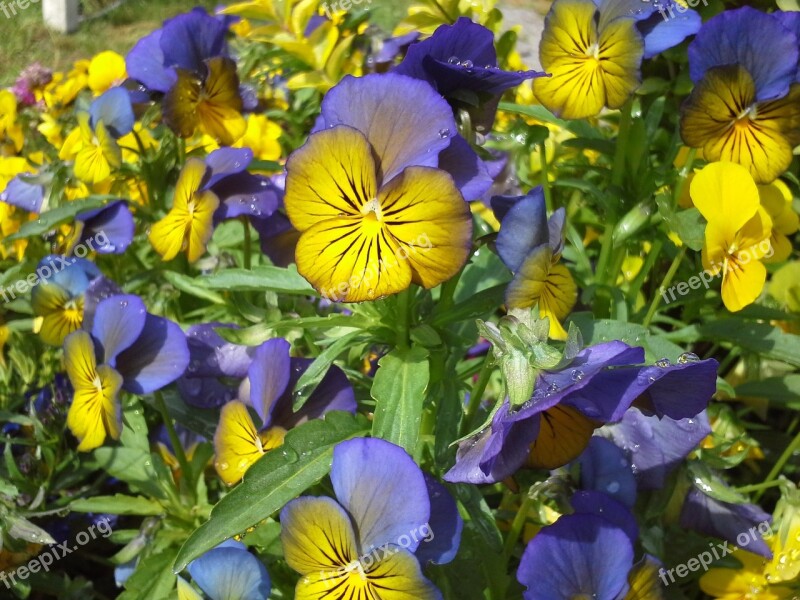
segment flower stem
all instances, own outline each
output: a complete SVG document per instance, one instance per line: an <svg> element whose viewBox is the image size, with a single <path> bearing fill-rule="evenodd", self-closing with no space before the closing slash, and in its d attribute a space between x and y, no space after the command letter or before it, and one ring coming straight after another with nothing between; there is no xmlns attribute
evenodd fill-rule
<svg viewBox="0 0 800 600"><path fill-rule="evenodd" d="M674 259L660 288L668 288L675 275L686 252L686 248L684 245ZM651 322L661 301L661 293L656 293L653 299L646 315L643 321L643 324L646 328Z"/></svg>
<svg viewBox="0 0 800 600"><path fill-rule="evenodd" d="M769 488L779 486L783 482L775 480L777 481L771 481L771 482L756 484L735 488L736 492L742 493L761 492Z"/></svg>
<svg viewBox="0 0 800 600"><path fill-rule="evenodd" d="M754 500L758 501L770 483L774 482L780 474L786 464L793 454L800 446L800 431L798 433L780 456L765 480L761 485L763 487L756 494Z"/></svg>
<svg viewBox="0 0 800 600"><path fill-rule="evenodd" d="M241 217L241 221L244 229L244 267L247 271L251 269L252 259L251 249L252 239L250 228L250 224L247 217Z"/></svg>
<svg viewBox="0 0 800 600"><path fill-rule="evenodd" d="M189 484L188 488L193 491L193 480L190 466L181 443L174 426L172 419L169 414L165 401L161 392L157 390L154 394L156 406L160 413L164 422L166 429L176 457L181 468L184 480Z"/></svg>
<svg viewBox="0 0 800 600"><path fill-rule="evenodd" d="M554 209L549 180L549 173L545 141L542 141L539 146L541 169L541 184L543 189L547 212L551 214Z"/></svg>
<svg viewBox="0 0 800 600"><path fill-rule="evenodd" d="M398 323L397 335L397 346L404 348L409 347L411 314L410 315L412 288L410 287L398 294L396 303Z"/></svg>
<svg viewBox="0 0 800 600"><path fill-rule="evenodd" d="M494 363L493 350L490 349L483 362L478 378L471 389L469 403L462 423L461 436L467 435L471 431L472 423L480 405L486 388L493 370Z"/></svg>
<svg viewBox="0 0 800 600"><path fill-rule="evenodd" d="M620 116L619 131L616 144L613 169L612 172L612 183L617 186L621 186L624 178L625 158L630 127L632 120L632 113L633 97L630 97L620 111Z"/></svg>
<svg viewBox="0 0 800 600"><path fill-rule="evenodd" d="M533 502L533 500L527 492L526 493L512 523L511 528L505 541L504 548L504 554L507 562L511 556L526 522L529 509Z"/></svg>

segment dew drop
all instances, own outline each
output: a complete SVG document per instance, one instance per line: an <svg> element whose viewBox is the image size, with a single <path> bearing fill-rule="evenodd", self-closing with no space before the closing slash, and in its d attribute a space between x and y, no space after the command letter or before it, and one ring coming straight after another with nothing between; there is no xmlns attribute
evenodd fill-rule
<svg viewBox="0 0 800 600"><path fill-rule="evenodd" d="M471 60L467 59L468 60L465 60L460 63L462 67L469 69L473 67L475 65L474 64Z"/></svg>
<svg viewBox="0 0 800 600"><path fill-rule="evenodd" d="M667 368L671 366L672 366L670 360L667 358L662 358L655 362L655 365L661 368Z"/></svg>
<svg viewBox="0 0 800 600"><path fill-rule="evenodd" d="M606 489L609 493L613 494L616 493L620 490L620 486L619 482L615 481L613 481L608 484L607 483Z"/></svg>
<svg viewBox="0 0 800 600"><path fill-rule="evenodd" d="M450 136L450 130L447 128L443 128L438 131L438 136L440 139L444 139Z"/></svg>
<svg viewBox="0 0 800 600"><path fill-rule="evenodd" d="M457 56L452 56L448 59L447 63L455 65L456 64L460 64L460 60L459 59Z"/></svg>
<svg viewBox="0 0 800 600"><path fill-rule="evenodd" d="M573 369L570 374L572 381L577 382L581 381L583 379L584 375L583 371L579 369Z"/></svg>
<svg viewBox="0 0 800 600"><path fill-rule="evenodd" d="M697 354L690 352L685 352L680 355L677 360L677 364L684 364L696 362L701 361Z"/></svg>

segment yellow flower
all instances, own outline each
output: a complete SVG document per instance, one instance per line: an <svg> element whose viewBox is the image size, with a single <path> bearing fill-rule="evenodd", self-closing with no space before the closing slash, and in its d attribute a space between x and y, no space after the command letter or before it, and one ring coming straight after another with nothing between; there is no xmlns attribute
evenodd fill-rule
<svg viewBox="0 0 800 600"><path fill-rule="evenodd" d="M428 288L438 285L456 274L466 260L471 246L472 221L469 208L449 174L435 168L410 166L384 184L380 164L370 143L362 133L347 126L337 126L312 135L304 146L293 154L288 163L285 204L289 220L301 233L296 252L297 270L326 298L347 302L371 300L403 291L413 282ZM384 137L381 152L396 153L390 144L392 137ZM393 129L380 129L388 136Z"/></svg>
<svg viewBox="0 0 800 600"><path fill-rule="evenodd" d="M214 437L215 459L215 467L218 474L225 484L232 485L240 481L248 469L268 451L282 445L286 430L280 427L272 427L261 432L257 430L245 404L239 401L233 401L226 404L222 409L218 426Z"/></svg>
<svg viewBox="0 0 800 600"><path fill-rule="evenodd" d="M536 78L533 82L533 90L539 102L556 114L566 119L576 119L592 117L600 113L604 106L615 109L621 108L640 83L639 69L645 47L632 19L620 18L605 23L601 17L598 24L598 9L593 0L556 0L547 18L540 48L540 57L544 70L552 76Z"/></svg>
<svg viewBox="0 0 800 600"><path fill-rule="evenodd" d="M760 260L771 253L770 239L772 222L768 214L761 206L757 187L747 169L737 164L721 162L708 165L693 178L690 191L694 204L707 221L703 251L704 268L714 275L722 271L722 299L727 309L733 312L738 311L755 301L763 289L766 279L766 269Z"/></svg>
<svg viewBox="0 0 800 600"><path fill-rule="evenodd" d="M252 150L256 159L260 160L277 161L281 156L281 147L278 141L281 135L282 131L280 127L263 115L251 114L247 120L247 128L243 137L233 145L239 148L248 147Z"/></svg>
<svg viewBox="0 0 800 600"><path fill-rule="evenodd" d="M121 411L117 396L122 386L122 376L108 365L97 365L94 344L89 333L84 331L76 331L66 338L64 346L65 365L66 371L75 390L73 401L67 416L67 426L80 441L78 451L87 451L97 448L103 444L106 438L119 439L121 432Z"/></svg>
<svg viewBox="0 0 800 600"><path fill-rule="evenodd" d="M213 192L200 189L206 172L206 164L201 160L192 158L187 161L179 177L174 194L173 207L167 215L153 226L148 238L155 249L166 262L176 257L182 250L186 250L189 262L195 262L205 253L207 244L213 234L213 215L219 205L219 199Z"/></svg>
<svg viewBox="0 0 800 600"><path fill-rule="evenodd" d="M62 160L75 160L74 171L76 176L83 181L94 184L104 181L111 176L112 172L120 167L122 163L121 151L118 144L102 122L98 122L94 130L91 129L89 113L79 113L78 118L78 127L71 132L65 141L59 155Z"/></svg>
<svg viewBox="0 0 800 600"><path fill-rule="evenodd" d="M86 88L88 83L88 75L89 61L78 61L74 64L74 68L68 73L59 72L55 73L52 80L45 88L42 94L42 98L48 108L57 115L74 101L80 92Z"/></svg>
<svg viewBox="0 0 800 600"><path fill-rule="evenodd" d="M775 253L763 261L769 263L782 262L790 257L792 250L792 243L787 236L796 233L800 227L800 218L792 207L792 194L788 187L779 179L768 185L759 186L761 204L771 218L773 225L771 243Z"/></svg>
<svg viewBox="0 0 800 600"><path fill-rule="evenodd" d="M681 136L688 146L703 149L706 160L734 162L746 167L757 183L764 184L772 182L790 166L792 159L792 150L800 141L800 84L793 85L785 98L763 102L756 102L756 86L751 76L741 65L712 68L695 88L682 107L681 124Z"/></svg>
<svg viewBox="0 0 800 600"><path fill-rule="evenodd" d="M772 275L769 288L770 295L778 301L782 307L794 313L800 313L800 262L790 262L782 267Z"/></svg>
<svg viewBox="0 0 800 600"><path fill-rule="evenodd" d="M10 332L8 327L0 318L0 366L6 367L6 363L4 353L4 348L10 336Z"/></svg>
<svg viewBox="0 0 800 600"><path fill-rule="evenodd" d="M22 148L24 141L24 134L21 127L17 122L17 100L14 94L7 90L0 90L0 157L4 154L14 154L19 152ZM7 145L10 152L4 152Z"/></svg>
<svg viewBox="0 0 800 600"><path fill-rule="evenodd" d="M53 147L59 149L62 147L64 140L62 134L62 127L55 116L48 113L41 113L41 122L37 127L37 129Z"/></svg>
<svg viewBox="0 0 800 600"><path fill-rule="evenodd" d="M765 573L765 568L768 561L762 557L742 550L737 550L730 554L742 564L740 569L722 568L712 568L702 576L699 583L702 591L718 600L793 600L796 596L790 587L776 585L771 585Z"/></svg>
<svg viewBox="0 0 800 600"><path fill-rule="evenodd" d="M94 56L91 61L88 68L88 85L95 95L99 95L111 88L119 85L124 82L127 77L125 60L123 56L113 51L104 51Z"/></svg>
<svg viewBox="0 0 800 600"><path fill-rule="evenodd" d="M146 150L154 149L158 147L158 142L152 134L149 129L144 127L140 122L136 122L132 131L116 140L122 151L122 160L128 163L135 163L139 161L141 157L141 151L140 144Z"/></svg>

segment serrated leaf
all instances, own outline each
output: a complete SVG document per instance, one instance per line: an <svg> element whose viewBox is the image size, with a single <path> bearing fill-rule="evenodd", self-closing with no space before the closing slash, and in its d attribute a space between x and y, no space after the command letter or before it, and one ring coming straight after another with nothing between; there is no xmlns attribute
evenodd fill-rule
<svg viewBox="0 0 800 600"><path fill-rule="evenodd" d="M183 570L190 561L224 541L267 518L329 473L334 448L339 442L368 433L368 425L363 416L336 411L327 414L324 420L312 420L290 431L285 438L283 446L267 453L248 470L242 483L223 498L213 509L209 520L193 533L181 549L174 563L175 573Z"/></svg>
<svg viewBox="0 0 800 600"><path fill-rule="evenodd" d="M379 360L379 367L375 375L370 395L376 402L374 421L372 431L374 437L379 437L402 447L412 456L416 455L417 444L426 389L430 380L429 351L419 346L408 348L396 348Z"/></svg>

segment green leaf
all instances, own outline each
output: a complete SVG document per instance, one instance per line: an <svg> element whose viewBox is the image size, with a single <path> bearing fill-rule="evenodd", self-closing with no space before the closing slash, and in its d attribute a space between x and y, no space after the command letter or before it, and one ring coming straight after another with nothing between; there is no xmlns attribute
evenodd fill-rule
<svg viewBox="0 0 800 600"><path fill-rule="evenodd" d="M699 251L703 249L706 221L695 207L688 209L675 213L674 220L671 224L675 229L681 240L691 249L695 251Z"/></svg>
<svg viewBox="0 0 800 600"><path fill-rule="evenodd" d="M219 294L208 289L203 283L204 279L196 279L174 271L165 270L162 273L163 278L177 289L192 296L209 301L214 304L225 304L225 299Z"/></svg>
<svg viewBox="0 0 800 600"><path fill-rule="evenodd" d="M199 280L206 288L215 290L238 291L271 291L284 294L308 296L318 296L316 292L304 278L299 274L294 266L286 268L271 266L260 266L251 270L239 269L227 269Z"/></svg>
<svg viewBox="0 0 800 600"><path fill-rule="evenodd" d="M5 238L5 242L41 235L51 230L62 223L72 220L77 214L103 206L112 197L108 196L91 196L85 199L69 202L55 209L47 211L39 216L36 220L30 221L21 226L18 232Z"/></svg>
<svg viewBox="0 0 800 600"><path fill-rule="evenodd" d="M149 452L137 448L111 447L106 446L95 450L88 462L93 463L91 468L98 468L104 470L112 476L128 483L132 486L152 497L159 498L164 498L164 493L158 483L156 473L152 465L153 458Z"/></svg>
<svg viewBox="0 0 800 600"><path fill-rule="evenodd" d="M796 374L784 375L786 376L769 378L759 381L752 381L746 382L736 387L736 397L764 398L776 405L796 410L800 408L800 375Z"/></svg>
<svg viewBox="0 0 800 600"><path fill-rule="evenodd" d="M297 381L294 392L293 411L298 411L305 403L325 376L336 358L344 351L352 346L357 338L364 333L360 330L356 330L339 338L319 355Z"/></svg>
<svg viewBox="0 0 800 600"><path fill-rule="evenodd" d="M698 330L703 338L717 342L728 342L745 350L784 362L794 366L800 366L800 336L783 332L782 330L767 323L759 323L732 317L704 323L698 326Z"/></svg>
<svg viewBox="0 0 800 600"><path fill-rule="evenodd" d="M412 456L416 455L425 391L430 380L429 351L419 346L409 348L396 348L379 360L379 367L375 375L370 395L377 402L372 430L373 436L382 438L404 448Z"/></svg>
<svg viewBox="0 0 800 600"><path fill-rule="evenodd" d="M543 122L553 124L565 129L567 122L555 116L543 106L539 105L521 105L508 102L500 102L499 109L505 111L527 116Z"/></svg>
<svg viewBox="0 0 800 600"><path fill-rule="evenodd" d="M129 496L121 494L116 494L112 496L97 496L89 498L80 498L70 503L70 509L76 512L85 513L104 513L120 515L130 515L155 516L164 514L165 510L161 504L151 499L140 496Z"/></svg>
<svg viewBox="0 0 800 600"><path fill-rule="evenodd" d="M336 411L327 414L324 420L312 420L290 431L281 447L269 452L255 463L247 472L241 484L220 500L211 513L210 519L194 532L181 549L174 565L175 573L183 570L190 561L224 541L267 518L321 479L329 472L334 448L338 443L357 436L362 436L368 432L368 424L363 416Z"/></svg>
<svg viewBox="0 0 800 600"><path fill-rule="evenodd" d="M172 592L176 584L176 576L172 571L170 567L176 554L176 548L169 548L162 551L148 556L139 562L135 571L125 583L125 591L118 596L117 600L165 600L172 597Z"/></svg>
<svg viewBox="0 0 800 600"><path fill-rule="evenodd" d="M743 504L747 503L747 498L726 484L717 473L713 471L703 462L697 460L693 460L688 462L691 476L695 486L703 492L704 494L722 502L737 504Z"/></svg>

